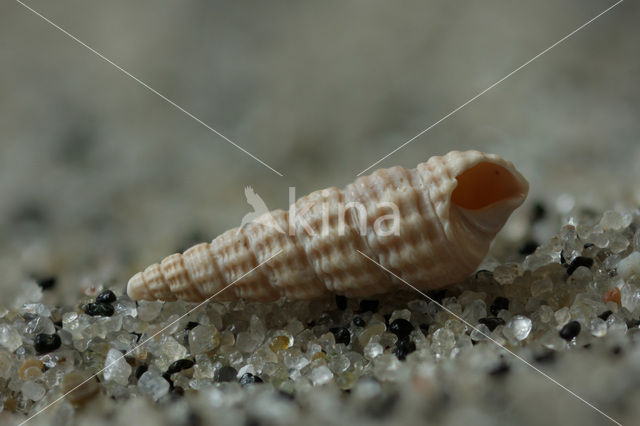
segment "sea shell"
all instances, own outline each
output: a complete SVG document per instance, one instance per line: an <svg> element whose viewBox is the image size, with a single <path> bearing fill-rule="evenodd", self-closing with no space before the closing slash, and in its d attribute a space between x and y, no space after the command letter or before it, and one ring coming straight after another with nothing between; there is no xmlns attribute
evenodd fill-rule
<svg viewBox="0 0 640 426"><path fill-rule="evenodd" d="M44 370L44 366L43 362L36 358L27 358L22 364L18 371L18 377L23 380L28 379L39 379L42 375L42 371Z"/></svg>
<svg viewBox="0 0 640 426"><path fill-rule="evenodd" d="M83 371L78 371L74 370L66 374L62 380L61 385L61 390L71 404L77 407L84 405L98 395L100 390L96 377Z"/></svg>
<svg viewBox="0 0 640 426"><path fill-rule="evenodd" d="M442 287L459 281L473 273L485 256L492 240L511 214L527 197L528 183L512 164L497 156L476 151L453 151L441 157L433 157L411 170L400 167L379 170L358 179L343 190L333 187L311 193L295 202L288 211L277 210L264 214L257 220L225 232L211 242L195 245L181 254L174 254L136 274L129 280L127 293L134 299L203 301L235 281L239 281L216 297L225 300L238 298L265 301L281 298L300 299L317 297L331 292L348 296L368 296L389 291L401 284L386 271L363 256L365 254L416 287L424 290Z"/></svg>

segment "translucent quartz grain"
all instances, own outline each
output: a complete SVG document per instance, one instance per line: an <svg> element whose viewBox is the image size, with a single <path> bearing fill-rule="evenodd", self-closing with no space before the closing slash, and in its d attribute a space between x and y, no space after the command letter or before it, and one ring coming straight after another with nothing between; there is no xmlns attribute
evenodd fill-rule
<svg viewBox="0 0 640 426"><path fill-rule="evenodd" d="M565 306L565 307L562 308L556 311L554 315L558 326L562 326L569 322L571 318L570 315L569 308Z"/></svg>
<svg viewBox="0 0 640 426"><path fill-rule="evenodd" d="M187 349L172 337L166 335L162 337L159 346L159 353L160 357L156 359L155 363L158 368L163 371L167 369L170 364L175 361L186 357L188 353Z"/></svg>
<svg viewBox="0 0 640 426"><path fill-rule="evenodd" d="M115 349L110 349L106 355L103 374L106 381L113 381L122 385L127 385L128 383L132 368L127 362L121 352Z"/></svg>
<svg viewBox="0 0 640 426"><path fill-rule="evenodd" d="M194 355L204 353L214 349L220 345L220 334L215 327L207 325L199 325L190 330L188 337L190 352Z"/></svg>
<svg viewBox="0 0 640 426"><path fill-rule="evenodd" d="M487 313L485 301L478 299L474 300L465 307L462 314L462 318L468 322L472 324L477 323L480 318L486 317Z"/></svg>
<svg viewBox="0 0 640 426"><path fill-rule="evenodd" d="M248 332L239 332L236 338L236 348L240 351L245 353L249 353L254 351L262 341L262 339L257 337L253 334Z"/></svg>
<svg viewBox="0 0 640 426"><path fill-rule="evenodd" d="M168 393L170 385L162 376L152 371L146 371L138 380L137 386L141 393L149 396L156 401Z"/></svg>
<svg viewBox="0 0 640 426"><path fill-rule="evenodd" d="M118 331L122 328L123 320L123 315L112 315L114 316L103 318L98 318L98 322L102 323L106 332L108 333L113 333Z"/></svg>
<svg viewBox="0 0 640 426"><path fill-rule="evenodd" d="M138 301L137 313L140 320L148 322L153 320L159 315L161 311L163 306L163 302L149 301Z"/></svg>
<svg viewBox="0 0 640 426"><path fill-rule="evenodd" d="M374 360L384 352L384 349L380 343L376 342L369 342L364 348L364 356L369 360Z"/></svg>
<svg viewBox="0 0 640 426"><path fill-rule="evenodd" d="M547 277L534 281L531 285L531 295L534 297L540 297L547 294L551 293L554 287L553 281Z"/></svg>
<svg viewBox="0 0 640 426"><path fill-rule="evenodd" d="M335 346L335 337L333 333L329 332L322 334L317 340L317 342L322 348L325 352L332 351Z"/></svg>
<svg viewBox="0 0 640 426"><path fill-rule="evenodd" d="M483 300L487 297L485 292L480 292L469 290L464 290L458 297L458 301L463 307L467 307L468 304L473 302L477 300Z"/></svg>
<svg viewBox="0 0 640 426"><path fill-rule="evenodd" d="M358 342L362 347L366 346L373 337L381 335L386 329L385 325L382 323L376 323L368 326L362 331L358 337Z"/></svg>
<svg viewBox="0 0 640 426"><path fill-rule="evenodd" d="M423 299L419 299L415 300L409 301L407 305L410 310L421 313L427 313L429 304L430 303Z"/></svg>
<svg viewBox="0 0 640 426"><path fill-rule="evenodd" d="M77 340L82 338L84 336L82 334L84 330L89 324L89 319L87 315L83 314L79 314L75 312L67 312L63 314L62 320L63 324L63 328L71 333L73 340Z"/></svg>
<svg viewBox="0 0 640 426"><path fill-rule="evenodd" d="M445 327L450 330L456 335L459 335L463 333L467 330L467 325L457 319L453 318L452 319L448 319L445 323Z"/></svg>
<svg viewBox="0 0 640 426"><path fill-rule="evenodd" d="M312 380L313 384L317 386L326 384L332 380L334 375L331 371L327 366L322 365L315 368L311 371L310 378Z"/></svg>
<svg viewBox="0 0 640 426"><path fill-rule="evenodd" d="M520 315L515 315L508 321L503 330L503 334L510 342L515 343L526 339L531 331L532 327L532 321L527 317Z"/></svg>
<svg viewBox="0 0 640 426"><path fill-rule="evenodd" d="M395 345L398 340L398 338L395 334L388 332L383 332L379 337L378 342L384 347L390 347Z"/></svg>
<svg viewBox="0 0 640 426"><path fill-rule="evenodd" d="M373 372L375 377L379 380L384 381L392 381L397 377L397 373L401 366L400 362L396 356L392 354L383 354L375 359L374 362Z"/></svg>
<svg viewBox="0 0 640 426"><path fill-rule="evenodd" d="M412 312L407 309L403 309L399 310L395 310L391 315L390 320L389 318L389 323L391 323L396 319L400 318L405 320L410 321L411 317L411 313Z"/></svg>
<svg viewBox="0 0 640 426"><path fill-rule="evenodd" d="M200 354L195 356L195 363L193 377L197 379L213 378L216 368L207 355Z"/></svg>
<svg viewBox="0 0 640 426"><path fill-rule="evenodd" d="M602 216L600 223L600 226L606 231L611 230L615 230L617 231L627 227L631 223L632 217L628 212L606 211Z"/></svg>
<svg viewBox="0 0 640 426"><path fill-rule="evenodd" d="M46 392L45 388L42 385L30 380L27 380L22 383L21 390L23 397L30 400L34 401L38 401L42 399Z"/></svg>
<svg viewBox="0 0 640 426"><path fill-rule="evenodd" d="M455 336L453 332L447 328L442 327L435 331L432 337L432 349L437 355L441 356L448 355L450 351L454 348L455 344Z"/></svg>
<svg viewBox="0 0 640 426"><path fill-rule="evenodd" d="M611 314L606 321L608 333L619 333L623 334L627 331L628 327L625 320L618 314Z"/></svg>
<svg viewBox="0 0 640 426"><path fill-rule="evenodd" d="M302 323L302 322L296 319L291 319L285 328L287 332L294 336L297 335L302 332L305 328L305 327Z"/></svg>
<svg viewBox="0 0 640 426"><path fill-rule="evenodd" d="M350 361L348 357L344 355L340 354L341 355L334 355L329 358L328 366L332 372L336 374L340 374L344 372L348 369L350 365Z"/></svg>
<svg viewBox="0 0 640 426"><path fill-rule="evenodd" d="M45 317L50 317L51 313L50 309L44 304L40 303L29 303L24 305L19 309L22 314L28 313Z"/></svg>
<svg viewBox="0 0 640 426"><path fill-rule="evenodd" d="M635 275L640 277L640 251L634 251L626 257L619 262L616 269L618 274L625 279L629 279L631 276Z"/></svg>
<svg viewBox="0 0 640 426"><path fill-rule="evenodd" d="M600 318L592 318L589 323L589 329L592 335L596 337L604 337L607 333L607 325L605 321Z"/></svg>
<svg viewBox="0 0 640 426"><path fill-rule="evenodd" d="M300 370L310 363L310 361L307 357L303 355L299 348L294 347L285 350L283 356L283 361L285 366L290 369Z"/></svg>
<svg viewBox="0 0 640 426"><path fill-rule="evenodd" d="M232 331L226 330L225 330L220 333L220 346L224 347L225 346L233 346L235 343L235 336Z"/></svg>
<svg viewBox="0 0 640 426"><path fill-rule="evenodd" d="M462 315L462 306L458 301L456 297L448 297L443 299L442 305L450 311L457 315ZM451 317L451 313L440 310L439 314L443 316L447 320Z"/></svg>
<svg viewBox="0 0 640 426"><path fill-rule="evenodd" d="M628 280L627 285L622 286L621 293L621 304L624 308L629 310L631 312L635 312L640 306L640 276L638 276Z"/></svg>
<svg viewBox="0 0 640 426"><path fill-rule="evenodd" d="M122 315L127 315L133 317L137 317L137 311L136 302L127 298L121 298L112 304L115 309L115 313Z"/></svg>
<svg viewBox="0 0 640 426"><path fill-rule="evenodd" d="M609 244L608 234L603 230L602 226L597 225L593 230L589 237L590 242L596 246L600 248L607 248Z"/></svg>
<svg viewBox="0 0 640 426"><path fill-rule="evenodd" d="M42 316L38 316L27 323L25 327L25 332L32 335L43 334L55 334L55 327L52 321L47 317Z"/></svg>
<svg viewBox="0 0 640 426"><path fill-rule="evenodd" d="M477 341L478 342L488 340L487 336L491 337L491 332L487 325L483 324L479 324L475 326L475 327L471 332L470 336L473 341Z"/></svg>
<svg viewBox="0 0 640 426"><path fill-rule="evenodd" d="M268 362L278 362L279 360L278 356L266 345L262 345L256 352L249 357L249 361L250 361L256 364L256 368L262 368L263 365Z"/></svg>
<svg viewBox="0 0 640 426"><path fill-rule="evenodd" d="M0 349L0 378L8 379L11 375L14 368L14 362L11 354L4 350Z"/></svg>
<svg viewBox="0 0 640 426"><path fill-rule="evenodd" d="M495 268L493 272L493 277L499 284L503 285L507 285L512 283L515 278L518 274L519 269L517 265L513 264L504 264L506 265L501 265Z"/></svg>
<svg viewBox="0 0 640 426"><path fill-rule="evenodd" d="M568 285L576 285L584 287L592 280L593 276L591 271L589 267L583 266L579 266L571 275L567 280Z"/></svg>
<svg viewBox="0 0 640 426"><path fill-rule="evenodd" d="M539 318L543 323L547 323L551 322L554 318L554 313L552 308L547 305L541 305L538 309L537 313Z"/></svg>
<svg viewBox="0 0 640 426"><path fill-rule="evenodd" d="M22 339L19 332L12 326L8 324L0 324L0 345L5 348L11 352L13 352L17 349L22 345Z"/></svg>
<svg viewBox="0 0 640 426"><path fill-rule="evenodd" d="M620 253L627 249L630 244L629 240L620 234L615 234L609 237L609 250L615 254Z"/></svg>
<svg viewBox="0 0 640 426"><path fill-rule="evenodd" d="M112 334L110 341L111 345L116 349L127 352L135 346L138 339L135 335L132 335L127 332L120 331Z"/></svg>

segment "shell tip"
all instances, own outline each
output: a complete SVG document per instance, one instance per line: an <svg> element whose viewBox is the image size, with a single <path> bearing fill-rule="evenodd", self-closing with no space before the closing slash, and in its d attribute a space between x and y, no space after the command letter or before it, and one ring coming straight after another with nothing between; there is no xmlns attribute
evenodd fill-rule
<svg viewBox="0 0 640 426"><path fill-rule="evenodd" d="M140 300L144 298L146 291L143 280L141 271L139 272L129 279L126 292L129 297L134 300Z"/></svg>

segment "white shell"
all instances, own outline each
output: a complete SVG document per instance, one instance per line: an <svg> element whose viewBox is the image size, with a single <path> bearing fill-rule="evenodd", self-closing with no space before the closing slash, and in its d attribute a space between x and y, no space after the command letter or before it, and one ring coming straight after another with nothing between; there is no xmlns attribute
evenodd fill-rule
<svg viewBox="0 0 640 426"><path fill-rule="evenodd" d="M373 174L359 178L343 190L334 187L312 193L296 201L293 207L315 233L311 235L299 220L289 227L289 211L275 210L242 227L229 230L208 243L201 243L180 254L174 254L136 274L129 280L127 293L134 299L203 301L280 251L275 257L244 277L216 297L222 300L238 298L266 301L284 297L291 299L313 298L332 292L349 296L368 296L389 291L399 285L396 279L357 251L362 252L407 281L422 289L434 289L460 281L473 273L484 257L494 236L502 227L513 210L523 203L528 191L528 183L512 164L497 156L476 151L453 151L442 157L433 157L411 170L398 167L377 170ZM377 220L390 213L391 209L380 206L384 202L397 206L399 215L397 232L384 235L373 227ZM361 203L365 211L363 216L355 209L344 208L351 202ZM365 234L361 233L362 218L366 221ZM278 226L266 226L269 221Z"/></svg>

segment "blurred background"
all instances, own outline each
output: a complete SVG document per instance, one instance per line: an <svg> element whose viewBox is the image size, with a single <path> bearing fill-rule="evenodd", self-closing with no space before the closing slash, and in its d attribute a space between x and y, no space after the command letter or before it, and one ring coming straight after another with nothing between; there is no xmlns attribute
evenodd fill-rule
<svg viewBox="0 0 640 426"><path fill-rule="evenodd" d="M3 2L0 23L0 282L3 296L18 292L31 277L56 276L63 287L122 284L140 268L192 243L205 241L236 225L249 209L242 189L250 184L272 209L288 207L288 186L295 186L298 196L328 186L344 186L373 163L611 5L613 1L591 0L517 2L502 0L454 2L443 0L392 2L379 0L304 2L236 2L143 0L98 2L30 0L26 3L283 174L282 178L201 125L16 2ZM640 108L639 3L628 0L375 167L410 166L453 149L476 149L497 153L514 162L532 184L531 200L568 200L603 209L640 202Z"/></svg>

